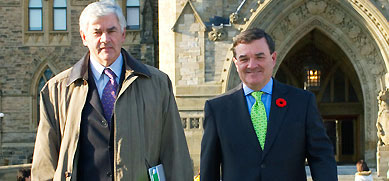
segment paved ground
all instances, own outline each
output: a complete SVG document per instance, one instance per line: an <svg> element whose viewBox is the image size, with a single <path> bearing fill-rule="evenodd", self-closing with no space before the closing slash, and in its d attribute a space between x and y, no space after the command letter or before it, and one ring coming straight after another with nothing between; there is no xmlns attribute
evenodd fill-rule
<svg viewBox="0 0 389 181"><path fill-rule="evenodd" d="M356 166L348 165L340 166L338 166L338 180L341 181L354 181L354 175L356 172ZM380 177L377 176L377 173L375 169L370 169L372 170L373 178L376 181L385 181L385 177L382 176ZM308 181L312 181L312 179L310 176L310 171L308 166L307 165L306 170L308 177Z"/></svg>

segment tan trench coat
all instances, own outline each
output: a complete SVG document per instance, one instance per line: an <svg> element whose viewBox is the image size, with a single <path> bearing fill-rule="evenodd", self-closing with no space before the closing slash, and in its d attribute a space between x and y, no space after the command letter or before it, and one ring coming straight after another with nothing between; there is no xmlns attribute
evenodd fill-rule
<svg viewBox="0 0 389 181"><path fill-rule="evenodd" d="M125 72L125 77L115 103L114 112L114 179L129 181L148 180L146 161L151 166L163 163L167 180L193 180L193 171L187 145L176 104L172 90L171 82L167 75L152 67L143 64L131 57L126 51L122 49L122 54L124 58ZM41 92L40 120L36 140L32 168L32 180L77 180L77 165L78 161L77 152L80 130L81 114L86 100L88 89L88 74L89 54L87 54L71 68L59 74L47 82Z"/></svg>

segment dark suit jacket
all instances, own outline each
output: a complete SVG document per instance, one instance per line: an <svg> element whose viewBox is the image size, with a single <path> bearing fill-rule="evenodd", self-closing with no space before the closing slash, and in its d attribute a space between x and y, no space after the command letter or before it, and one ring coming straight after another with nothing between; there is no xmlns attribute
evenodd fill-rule
<svg viewBox="0 0 389 181"><path fill-rule="evenodd" d="M261 149L251 121L242 85L216 98L206 101L205 107L204 133L201 145L201 162L200 179L206 181L210 180L215 181L220 179L220 166L221 168L222 181L253 180L271 181L274 180L295 180L297 181L306 180L305 163L307 157L313 179L321 181L333 181L337 180L337 170L332 145L324 129L321 118L316 105L315 97L312 93L286 85L274 80L271 105L264 150ZM276 105L276 100L280 98L286 99L287 104L284 108Z"/></svg>

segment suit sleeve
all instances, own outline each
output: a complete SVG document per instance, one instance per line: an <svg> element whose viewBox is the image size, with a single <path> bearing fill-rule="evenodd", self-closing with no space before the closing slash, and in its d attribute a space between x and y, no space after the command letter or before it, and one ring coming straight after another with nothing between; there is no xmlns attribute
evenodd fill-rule
<svg viewBox="0 0 389 181"><path fill-rule="evenodd" d="M200 181L216 181L220 180L220 173L221 155L221 151L220 142L217 131L216 123L214 118L213 111L208 100L205 104L204 112L205 116L203 127L204 128L204 132L201 144L201 149L200 172Z"/></svg>
<svg viewBox="0 0 389 181"><path fill-rule="evenodd" d="M40 93L40 119L37 133L32 165L32 180L52 180L57 166L60 142L59 134L58 129L57 122L54 117L54 107L52 103L49 98L49 93L47 83Z"/></svg>
<svg viewBox="0 0 389 181"><path fill-rule="evenodd" d="M315 97L311 92L309 98L309 103L307 109L307 125L306 129L307 147L307 158L313 180L328 180L337 181L337 166L334 157L333 147L330 140L327 135L320 115L318 109L316 105Z"/></svg>
<svg viewBox="0 0 389 181"><path fill-rule="evenodd" d="M166 180L178 181L179 180L186 181L193 180L193 168L184 132L174 96L170 79L167 78L168 89L165 93L164 110L164 123L163 125L160 158L162 165L163 163L165 174Z"/></svg>

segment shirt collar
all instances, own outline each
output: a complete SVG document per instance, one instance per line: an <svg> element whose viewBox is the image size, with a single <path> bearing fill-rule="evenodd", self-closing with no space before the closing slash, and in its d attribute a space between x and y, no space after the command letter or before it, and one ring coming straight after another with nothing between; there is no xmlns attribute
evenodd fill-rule
<svg viewBox="0 0 389 181"><path fill-rule="evenodd" d="M92 58L94 57L90 56L90 62L92 72L95 79L98 80L100 79L102 75L104 70L106 67L103 66L94 59ZM119 77L121 73L123 64L123 58L121 53L118 58L108 67L106 68L109 68L115 73L116 77Z"/></svg>
<svg viewBox="0 0 389 181"><path fill-rule="evenodd" d="M273 78L271 78L269 82L259 91L261 91L267 94L271 94L270 95L272 94L273 82ZM245 96L249 95L250 94L255 91L253 90L248 87L243 82L243 88Z"/></svg>

